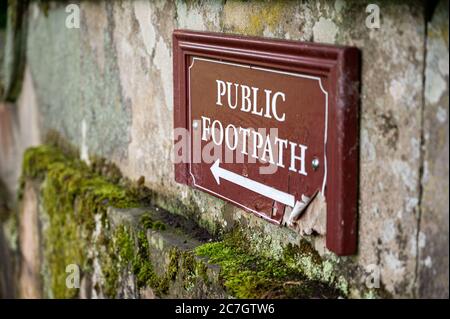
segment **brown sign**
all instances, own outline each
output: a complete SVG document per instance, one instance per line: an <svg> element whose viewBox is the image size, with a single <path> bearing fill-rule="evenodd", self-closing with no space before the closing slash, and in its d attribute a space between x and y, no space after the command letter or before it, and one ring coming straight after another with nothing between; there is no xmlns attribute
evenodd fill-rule
<svg viewBox="0 0 450 319"><path fill-rule="evenodd" d="M327 247L338 254L353 254L356 249L356 229L358 154L357 132L358 52L355 48L335 47L304 43L228 36L206 33L175 31L174 36L175 147L176 153L175 175L178 182L188 184L228 201L274 223L289 222L301 212L318 193L324 194L327 204Z"/></svg>

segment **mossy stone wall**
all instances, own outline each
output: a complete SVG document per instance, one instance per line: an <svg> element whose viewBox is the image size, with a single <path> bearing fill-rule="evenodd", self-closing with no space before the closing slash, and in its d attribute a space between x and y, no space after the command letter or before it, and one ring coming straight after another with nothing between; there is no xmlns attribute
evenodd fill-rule
<svg viewBox="0 0 450 319"><path fill-rule="evenodd" d="M348 296L348 288L330 273L325 276L321 257L305 242L303 248L286 246L282 258L276 259L264 256L252 248L248 237L237 228L231 231L221 238L213 238L202 228L181 216L174 215L154 205L148 189L141 183L133 183L115 174L111 180L109 164L103 160L98 160L91 166L52 145L44 145L26 150L23 165L22 186L18 196L22 198L27 185L33 185L39 195L39 212L41 228L42 264L41 269L43 296L54 298L72 298L88 295L108 298L125 297L143 298L150 289L153 297L225 297L248 298L335 298ZM67 265L78 264L81 274L84 291L67 286Z"/></svg>

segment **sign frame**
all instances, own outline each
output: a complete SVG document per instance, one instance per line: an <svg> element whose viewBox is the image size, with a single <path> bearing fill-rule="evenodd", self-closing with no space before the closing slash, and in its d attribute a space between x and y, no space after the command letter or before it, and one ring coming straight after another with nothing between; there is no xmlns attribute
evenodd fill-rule
<svg viewBox="0 0 450 319"><path fill-rule="evenodd" d="M359 102L360 52L357 48L292 41L183 30L174 30L173 35L174 114L174 128L183 128L190 131L191 123L189 113L189 63L192 57L239 64L326 79L326 87L321 89L327 93L327 138L325 154L329 159L326 163L326 180L325 195L327 206L326 247L338 255L351 255L356 253L357 247L358 178L359 170ZM174 168L176 182L196 187L190 173L190 163L175 163ZM221 196L206 189L201 189L216 196Z"/></svg>

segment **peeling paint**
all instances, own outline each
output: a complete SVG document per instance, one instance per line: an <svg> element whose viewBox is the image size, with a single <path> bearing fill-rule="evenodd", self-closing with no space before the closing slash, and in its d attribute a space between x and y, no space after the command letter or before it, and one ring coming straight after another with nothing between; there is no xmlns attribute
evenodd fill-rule
<svg viewBox="0 0 450 319"><path fill-rule="evenodd" d="M326 204L325 197L320 191L312 200L308 205L303 213L300 217L294 224L294 228L299 234L304 235L310 235L315 234L324 235L326 231Z"/></svg>

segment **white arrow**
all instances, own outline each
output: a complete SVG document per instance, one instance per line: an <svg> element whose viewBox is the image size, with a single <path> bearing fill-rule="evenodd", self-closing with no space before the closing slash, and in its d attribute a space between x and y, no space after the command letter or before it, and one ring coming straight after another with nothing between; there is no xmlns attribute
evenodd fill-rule
<svg viewBox="0 0 450 319"><path fill-rule="evenodd" d="M217 183L220 184L220 177L228 181L260 194L271 199L289 206L294 208L295 202L295 198L294 196L263 184L237 174L225 169L224 169L219 166L220 163L218 158L211 167L211 171Z"/></svg>

